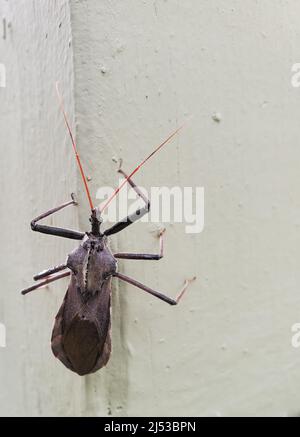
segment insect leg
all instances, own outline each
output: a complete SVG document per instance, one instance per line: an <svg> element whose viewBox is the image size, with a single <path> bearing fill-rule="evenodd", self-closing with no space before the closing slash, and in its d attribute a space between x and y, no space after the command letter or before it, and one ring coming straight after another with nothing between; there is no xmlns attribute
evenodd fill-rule
<svg viewBox="0 0 300 437"><path fill-rule="evenodd" d="M71 194L72 200L63 204L44 213L39 216L31 221L31 229L38 232L67 238L79 240L83 238L85 234L80 232L67 229L59 228L51 226L41 225L37 224L37 222L62 209L70 205L78 205L75 199L74 194Z"/></svg>
<svg viewBox="0 0 300 437"><path fill-rule="evenodd" d="M181 290L175 299L169 297L158 291L156 291L133 279L120 273L117 272L113 274L116 277L139 288L156 297L171 305L177 305L184 294L187 288L192 281L196 279L195 277L191 279L186 279L184 284Z"/></svg>
<svg viewBox="0 0 300 437"><path fill-rule="evenodd" d="M118 173L122 174L127 181L138 195L138 196L144 200L145 204L149 203L148 202L148 200L139 188L126 173L122 170L121 165L122 167L122 158L119 163Z"/></svg>
<svg viewBox="0 0 300 437"><path fill-rule="evenodd" d="M42 287L59 279L69 276L72 273L69 271L53 277L50 276L46 279L38 284L35 285L21 291L21 294L25 295L26 294L32 291Z"/></svg>
<svg viewBox="0 0 300 437"><path fill-rule="evenodd" d="M61 264L61 265L45 270L41 272L36 275L35 275L33 279L36 281L44 278L53 274L61 271L66 269L67 267L67 265L65 264Z"/></svg>
<svg viewBox="0 0 300 437"><path fill-rule="evenodd" d="M160 260L164 255L164 243L163 236L166 229L165 228L159 232L159 243L160 249L159 254L145 254L125 253L118 253L114 254L115 259L116 258L122 259L141 260Z"/></svg>
<svg viewBox="0 0 300 437"><path fill-rule="evenodd" d="M127 180L127 181L135 191L141 199L145 202L145 206L139 209L134 213L128 216L105 231L104 232L105 235L111 235L117 233L121 231L128 226L141 218L150 211L150 202L141 191L137 186L126 174L120 167L117 172L121 173ZM119 162L122 164L122 161Z"/></svg>

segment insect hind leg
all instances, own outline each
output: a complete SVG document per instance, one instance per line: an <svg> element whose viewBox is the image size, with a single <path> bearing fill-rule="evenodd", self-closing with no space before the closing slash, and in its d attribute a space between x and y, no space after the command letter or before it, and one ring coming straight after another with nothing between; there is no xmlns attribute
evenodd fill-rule
<svg viewBox="0 0 300 437"><path fill-rule="evenodd" d="M192 279L186 279L184 284L181 290L175 299L171 298L170 297L143 284L138 281L123 274L116 272L114 276L136 287L141 289L146 292L171 305L177 305L183 296L187 289L190 283L194 281L197 277L193 277Z"/></svg>
<svg viewBox="0 0 300 437"><path fill-rule="evenodd" d="M70 275L72 273L69 271L64 273L63 273L56 276L49 276L45 278L45 280L39 283L21 291L21 294L24 295L32 291L43 287L59 279L61 279Z"/></svg>

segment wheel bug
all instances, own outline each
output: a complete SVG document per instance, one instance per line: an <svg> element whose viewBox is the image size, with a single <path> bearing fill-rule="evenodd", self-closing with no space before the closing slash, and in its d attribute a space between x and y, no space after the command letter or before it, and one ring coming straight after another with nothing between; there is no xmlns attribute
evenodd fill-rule
<svg viewBox="0 0 300 437"><path fill-rule="evenodd" d="M118 172L123 175L124 180L108 199L101 209L94 207L75 142L64 107L63 101L57 86L57 91L63 116L70 136L74 152L85 188L91 211L91 231L83 233L77 231L38 224L39 221L70 205L77 205L76 199L72 193L70 201L48 211L31 221L31 230L43 233L81 241L80 245L68 255L66 263L44 271L34 276L34 280L43 281L22 291L23 295L67 276L71 276L70 283L63 302L55 319L51 340L51 345L53 353L66 367L80 375L85 375L96 371L106 365L109 359L111 351L111 278L115 277L139 288L171 305L177 305L191 281L195 279L186 280L178 296L174 299L154 290L127 276L117 271L117 259L146 260L160 260L163 256L163 242L164 230L159 233L159 242L160 249L158 254L126 253L118 253L112 254L108 246L108 237L121 231L148 213L150 209L150 202L133 182L132 177L150 158L179 132L180 128L174 132L128 175L119 167ZM145 206L102 232L100 228L102 220L101 213L118 193L125 183L129 183L138 195L144 202Z"/></svg>

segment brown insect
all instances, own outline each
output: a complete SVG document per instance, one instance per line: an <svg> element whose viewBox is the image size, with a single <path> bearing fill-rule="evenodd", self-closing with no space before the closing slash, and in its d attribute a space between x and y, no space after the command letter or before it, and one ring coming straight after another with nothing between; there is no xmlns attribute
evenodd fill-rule
<svg viewBox="0 0 300 437"><path fill-rule="evenodd" d="M73 194L70 201L48 211L31 221L32 230L43 233L81 241L80 245L68 255L66 263L44 271L35 276L33 280L44 280L37 284L22 291L24 295L64 277L71 276L70 284L60 309L56 317L51 340L51 345L53 353L66 367L80 375L92 373L105 366L109 359L111 352L111 277L116 277L141 289L171 305L177 305L192 280L186 280L178 296L174 299L152 289L129 277L117 272L117 259L148 260L160 260L163 256L163 231L159 232L160 248L159 254L118 253L112 254L108 246L108 237L119 232L139 219L150 211L150 203L131 179L134 174L141 168L143 164L171 139L180 129L174 132L128 175L120 167L118 171L125 177L123 181L101 209L94 207L71 129L64 109L63 102L57 87L57 91L66 125L68 129L77 161L84 184L91 210L91 231L84 233L67 229L58 228L39 224L40 220L70 205L78 205ZM100 229L102 220L101 213L118 193L125 183L129 183L141 199L145 202L145 206L102 232Z"/></svg>

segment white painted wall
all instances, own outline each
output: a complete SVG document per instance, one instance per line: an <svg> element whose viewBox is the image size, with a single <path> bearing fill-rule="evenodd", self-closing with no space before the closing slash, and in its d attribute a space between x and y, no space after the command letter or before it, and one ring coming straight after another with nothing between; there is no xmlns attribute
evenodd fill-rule
<svg viewBox="0 0 300 437"><path fill-rule="evenodd" d="M28 299L20 295L20 290L32 283L32 276L47 267L65 261L66 253L74 247L75 243L32 233L29 224L31 219L47 209L66 200L71 192L77 190L76 168L57 102L54 84L57 79L65 91L66 104L71 117L74 113L72 51L69 7L67 1L39 1L17 0L8 2L0 0L1 29L3 16L7 20L6 39L0 38L0 61L6 65L6 88L0 88L0 121L1 167L0 175L1 197L1 215L0 222L2 250L0 272L3 279L0 296L0 321L6 325L6 348L0 348L0 415L63 415L80 414L83 400L82 394L83 382L58 364L52 355L50 347L50 340L53 321L67 286L67 281L31 295ZM76 209L62 212L48 222L57 225L66 223L75 228L78 222Z"/></svg>
<svg viewBox="0 0 300 437"><path fill-rule="evenodd" d="M0 11L10 23L5 40L0 39L0 61L7 66L6 88L0 88L1 188L1 221L3 253L1 261L0 321L7 327L7 348L0 348L0 413L12 415L244 415L299 415L300 387L300 350L291 347L291 326L300 320L300 305L298 260L300 255L299 213L300 205L299 90L291 87L291 66L300 60L299 18L300 6L296 0L234 1L159 0L151 2L135 0L115 1L76 0L66 1L9 1L0 0ZM78 193L81 205L52 218L55 224L67 223L84 230L88 224L88 208L55 97L53 84L58 78L64 91L68 113L73 117L75 107L78 144L94 197L98 186L117 184L116 166L111 157L124 157L124 167L129 170L188 116L194 115L188 127L138 174L135 181L149 189L153 185L205 186L205 231L198 235L185 234L183 225L167 224L166 257L158 263L120 262L121 271L174 296L185 277L196 274L198 279L180 306L169 307L131 287L115 285L113 303L113 355L107 368L87 378L80 378L64 369L52 356L49 343L53 320L64 294L66 282L23 298L17 293L37 271L61 261L74 243L31 233L28 224L33 216L62 201L75 189ZM112 247L118 250L155 251L154 224L139 223L113 238ZM223 116L219 123L211 118L215 111Z"/></svg>

